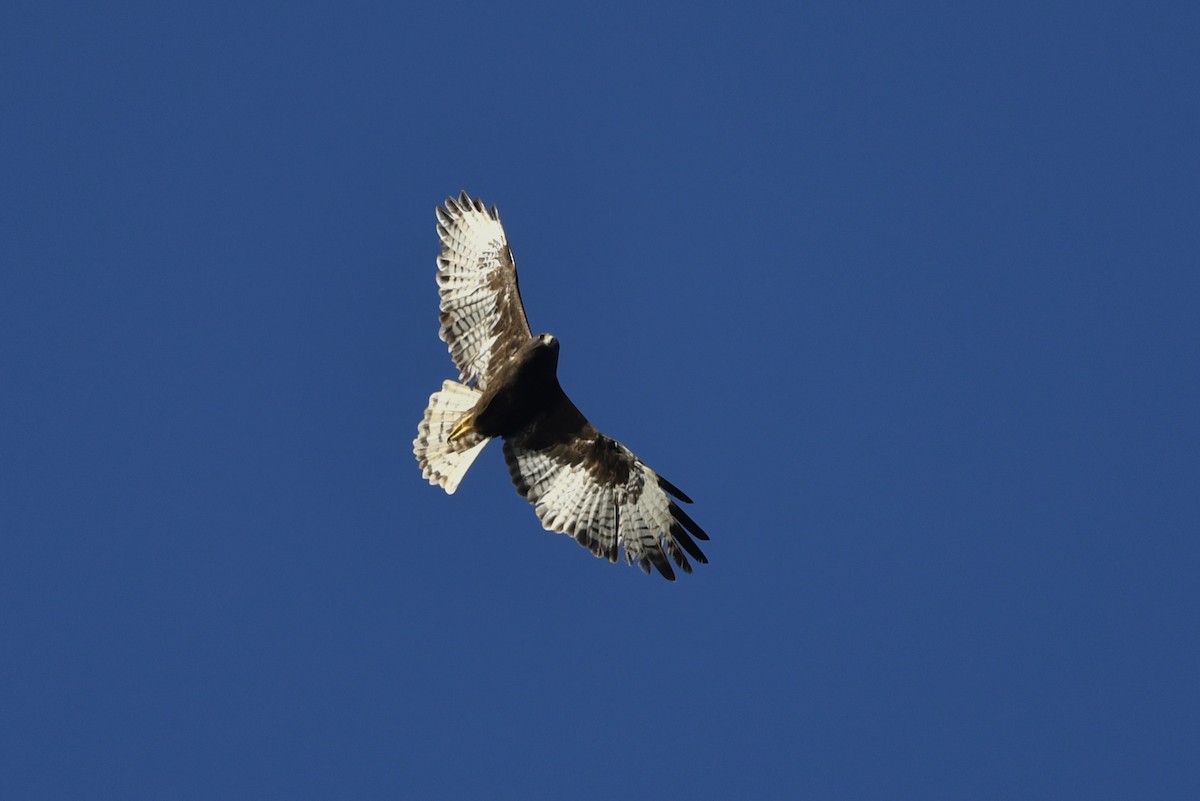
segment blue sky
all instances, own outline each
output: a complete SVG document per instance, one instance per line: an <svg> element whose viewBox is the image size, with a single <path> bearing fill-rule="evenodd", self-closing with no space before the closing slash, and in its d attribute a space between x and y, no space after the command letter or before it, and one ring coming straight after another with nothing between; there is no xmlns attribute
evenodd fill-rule
<svg viewBox="0 0 1200 801"><path fill-rule="evenodd" d="M0 265L0 454L0 796L16 799L411 798L1194 798L1200 790L1197 655L1200 506L1200 14L1193 3L597 4L6 4L0 15ZM434 205L463 188L499 205L516 255L531 325L562 340L560 380L582 411L696 499L693 516L712 534L708 565L673 585L600 560L542 527L509 482L498 447L486 451L453 498L422 481L410 445L427 398L454 370L437 334Z"/></svg>

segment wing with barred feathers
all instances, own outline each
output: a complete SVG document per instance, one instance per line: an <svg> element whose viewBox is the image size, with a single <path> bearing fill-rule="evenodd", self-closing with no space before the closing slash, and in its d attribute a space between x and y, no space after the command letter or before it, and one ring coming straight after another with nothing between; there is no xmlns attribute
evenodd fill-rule
<svg viewBox="0 0 1200 801"><path fill-rule="evenodd" d="M672 562L685 573L693 571L685 553L702 564L708 561L694 539L708 540L708 535L680 508L675 499L688 504L692 500L638 459L627 447L595 430L564 395L560 406L523 435L505 440L504 453L509 472L518 492L533 504L544 529L569 535L597 556L616 563L620 546L627 562L635 563L648 573L653 566L665 579L675 580Z"/></svg>
<svg viewBox="0 0 1200 801"><path fill-rule="evenodd" d="M478 389L486 389L489 380L532 336L519 293L515 262L496 208L487 209L481 199L471 200L464 191L459 198L449 198L443 207L437 207L438 232L442 247L437 263L440 304L440 336L447 344L462 381L473 382Z"/></svg>

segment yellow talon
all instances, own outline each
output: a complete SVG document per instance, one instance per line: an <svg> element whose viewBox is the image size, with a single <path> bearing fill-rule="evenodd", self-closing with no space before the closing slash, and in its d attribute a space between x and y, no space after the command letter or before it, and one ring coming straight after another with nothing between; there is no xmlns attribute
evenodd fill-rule
<svg viewBox="0 0 1200 801"><path fill-rule="evenodd" d="M473 421L473 414L467 414L457 423L450 433L449 438L449 442L454 442L471 432Z"/></svg>

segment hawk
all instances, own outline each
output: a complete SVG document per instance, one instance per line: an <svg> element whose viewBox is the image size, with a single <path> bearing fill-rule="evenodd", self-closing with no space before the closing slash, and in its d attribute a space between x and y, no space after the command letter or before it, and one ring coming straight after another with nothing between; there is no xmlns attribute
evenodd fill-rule
<svg viewBox="0 0 1200 801"><path fill-rule="evenodd" d="M688 555L701 564L708 561L694 540L710 538L678 505L692 500L621 444L597 431L569 399L558 382L559 341L550 334L533 335L521 301L515 262L497 210L463 193L435 209L442 250L437 260L440 303L440 334L460 372L459 381L448 380L431 396L412 447L424 477L453 495L469 467L492 438L502 437L504 458L516 490L530 502L545 529L571 536L595 555L616 563L619 549L647 574L653 566L666 580L676 579L671 564L690 574Z"/></svg>

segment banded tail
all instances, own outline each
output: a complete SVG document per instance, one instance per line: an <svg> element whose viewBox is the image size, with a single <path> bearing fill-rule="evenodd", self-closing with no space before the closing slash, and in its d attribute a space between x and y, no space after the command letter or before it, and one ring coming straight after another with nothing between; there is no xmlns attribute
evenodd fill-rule
<svg viewBox="0 0 1200 801"><path fill-rule="evenodd" d="M432 394L413 445L414 453L423 471L423 476L433 484L442 486L448 494L453 494L466 472L490 439L468 431L451 442L451 432L474 407L481 395L480 391L455 381L447 380L440 391Z"/></svg>

